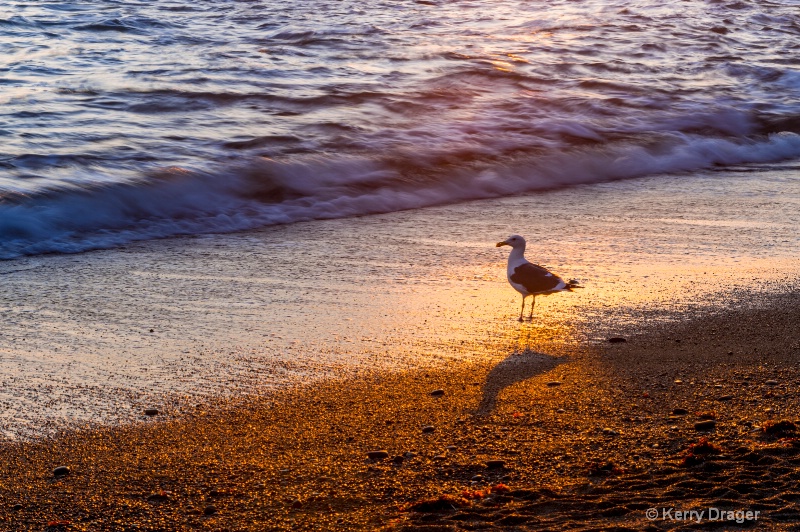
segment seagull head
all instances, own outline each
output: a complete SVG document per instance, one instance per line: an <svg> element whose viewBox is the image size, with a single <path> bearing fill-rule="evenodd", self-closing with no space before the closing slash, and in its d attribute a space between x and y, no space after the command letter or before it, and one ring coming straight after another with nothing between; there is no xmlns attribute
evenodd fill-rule
<svg viewBox="0 0 800 532"><path fill-rule="evenodd" d="M506 241L498 242L495 247L499 247L507 245L513 248L524 247L526 242L522 236L518 235L512 235L505 240Z"/></svg>

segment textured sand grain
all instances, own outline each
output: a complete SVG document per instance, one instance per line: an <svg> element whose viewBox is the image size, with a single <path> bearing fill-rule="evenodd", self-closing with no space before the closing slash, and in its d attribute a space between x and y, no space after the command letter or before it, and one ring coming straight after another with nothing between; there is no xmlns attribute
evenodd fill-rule
<svg viewBox="0 0 800 532"><path fill-rule="evenodd" d="M761 517L748 525L769 530L790 529L800 523L797 483L800 478L800 449L791 433L766 434L767 421L797 419L800 379L797 369L800 294L793 292L754 309L728 311L690 322L639 330L624 343L570 348L544 337L528 351L514 354L497 364L457 363L451 369L366 373L357 379L324 381L312 387L297 387L238 406L194 412L180 419L97 431L71 432L41 443L4 443L0 468L0 524L7 530L77 530L335 530L392 528L428 530L539 529L678 528L686 523L646 519L644 511L651 507L759 509ZM722 451L689 468L683 465L689 446L705 436ZM700 433L693 426L703 414L714 414L716 430ZM367 451L388 450L389 459L368 460ZM70 474L56 479L51 471L60 464L70 467ZM503 468L487 468L489 460L503 460ZM443 397L429 394L442 388Z"/></svg>

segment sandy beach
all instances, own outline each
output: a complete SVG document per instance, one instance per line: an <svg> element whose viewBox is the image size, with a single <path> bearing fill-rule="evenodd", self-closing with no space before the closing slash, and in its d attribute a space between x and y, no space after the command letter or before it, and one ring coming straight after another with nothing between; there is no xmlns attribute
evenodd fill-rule
<svg viewBox="0 0 800 532"><path fill-rule="evenodd" d="M800 455L796 359L799 354L800 295L794 291L754 309L728 310L693 321L637 331L623 342L598 344L590 349L568 347L532 327L529 350L514 353L497 363L458 363L452 368L365 373L356 379L336 379L290 389L231 408L202 408L179 419L103 430L66 433L53 440L5 445L0 473L1 523L5 530L545 530L731 529L791 530L800 522L797 487ZM684 521L670 511L707 511L699 522ZM712 521L713 509L730 513ZM652 521L645 512L652 507L659 513ZM53 474L60 465L70 468L67 474Z"/></svg>
<svg viewBox="0 0 800 532"><path fill-rule="evenodd" d="M728 528L792 529L800 520L797 504L797 357L800 353L795 194L775 199L764 181L743 173L740 196L726 194L716 173L703 176L617 183L360 218L295 224L247 233L154 241L93 253L25 258L3 264L6 329L0 339L4 373L0 478L0 528L7 530L510 530ZM585 284L583 291L539 298L533 322L517 323L519 297L503 278L506 255L493 244L513 231L533 235L527 256ZM774 206L756 222L745 215L767 198ZM675 518L675 511L707 511L701 522ZM686 207L680 217L670 213L676 200ZM787 172L773 169L772 179L782 181ZM733 512L711 520L711 510Z"/></svg>

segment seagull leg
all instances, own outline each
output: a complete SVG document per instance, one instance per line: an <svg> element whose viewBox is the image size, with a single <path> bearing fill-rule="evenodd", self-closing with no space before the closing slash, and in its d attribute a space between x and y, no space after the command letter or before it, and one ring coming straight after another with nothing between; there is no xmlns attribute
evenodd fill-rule
<svg viewBox="0 0 800 532"><path fill-rule="evenodd" d="M529 317L529 321L532 321L532 319L535 303L535 296L532 296L532 301L530 313Z"/></svg>
<svg viewBox="0 0 800 532"><path fill-rule="evenodd" d="M523 316L524 309L525 303L525 297L527 297L523 295L522 300L522 305L519 318L518 321L522 322L524 321Z"/></svg>

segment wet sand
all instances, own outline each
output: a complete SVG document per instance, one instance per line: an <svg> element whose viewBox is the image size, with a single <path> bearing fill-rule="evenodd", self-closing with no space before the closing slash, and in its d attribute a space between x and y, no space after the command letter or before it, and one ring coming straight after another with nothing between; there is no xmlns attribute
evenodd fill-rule
<svg viewBox="0 0 800 532"><path fill-rule="evenodd" d="M247 233L157 241L72 256L35 257L0 264L3 332L0 336L0 432L0 530L216 530L539 529L682 528L685 521L646 518L647 508L698 510L709 507L762 512L744 526L790 529L800 522L796 443L798 329L797 246L797 183L791 168L638 180L354 219L308 222ZM539 298L533 322L517 323L519 297L504 280L506 252L493 244L514 231L529 236L528 257L586 285L582 291ZM729 521L696 524L729 528Z"/></svg>
<svg viewBox="0 0 800 532"><path fill-rule="evenodd" d="M355 379L334 379L289 389L233 407L204 408L174 419L108 429L67 433L46 442L4 444L0 466L0 524L9 530L82 530L458 530L497 529L510 530L731 528L740 526L769 530L794 529L800 522L800 439L798 357L800 353L800 292L795 290L755 305L713 313L697 319L628 331L624 342L571 346L532 324L529 349L493 363L458 362L447 368L363 373ZM713 511L718 519L689 522L674 518L676 511ZM759 512L758 517L736 525L737 511ZM386 450L386 457L368 458L368 452ZM57 466L68 466L69 474L54 475ZM647 519L648 508L656 508L658 519Z"/></svg>
<svg viewBox="0 0 800 532"><path fill-rule="evenodd" d="M527 349L531 331L515 322L520 297L505 280L507 249L493 246L513 232L528 237L527 256L568 279L581 279L584 290L537 299L536 324L569 344L591 343L623 328L692 317L730 304L738 292L754 291L765 296L786 292L786 278L797 275L800 186L794 167L774 165L679 176L663 176L350 219L313 221L243 233L148 241L116 249L71 255L37 256L0 263L0 436L16 440L89 425L140 422L142 409L153 407L176 414L212 396L264 395L277 388L327 376L345 377L362 369L406 369L447 365L458 359L494 364L512 351Z"/></svg>

